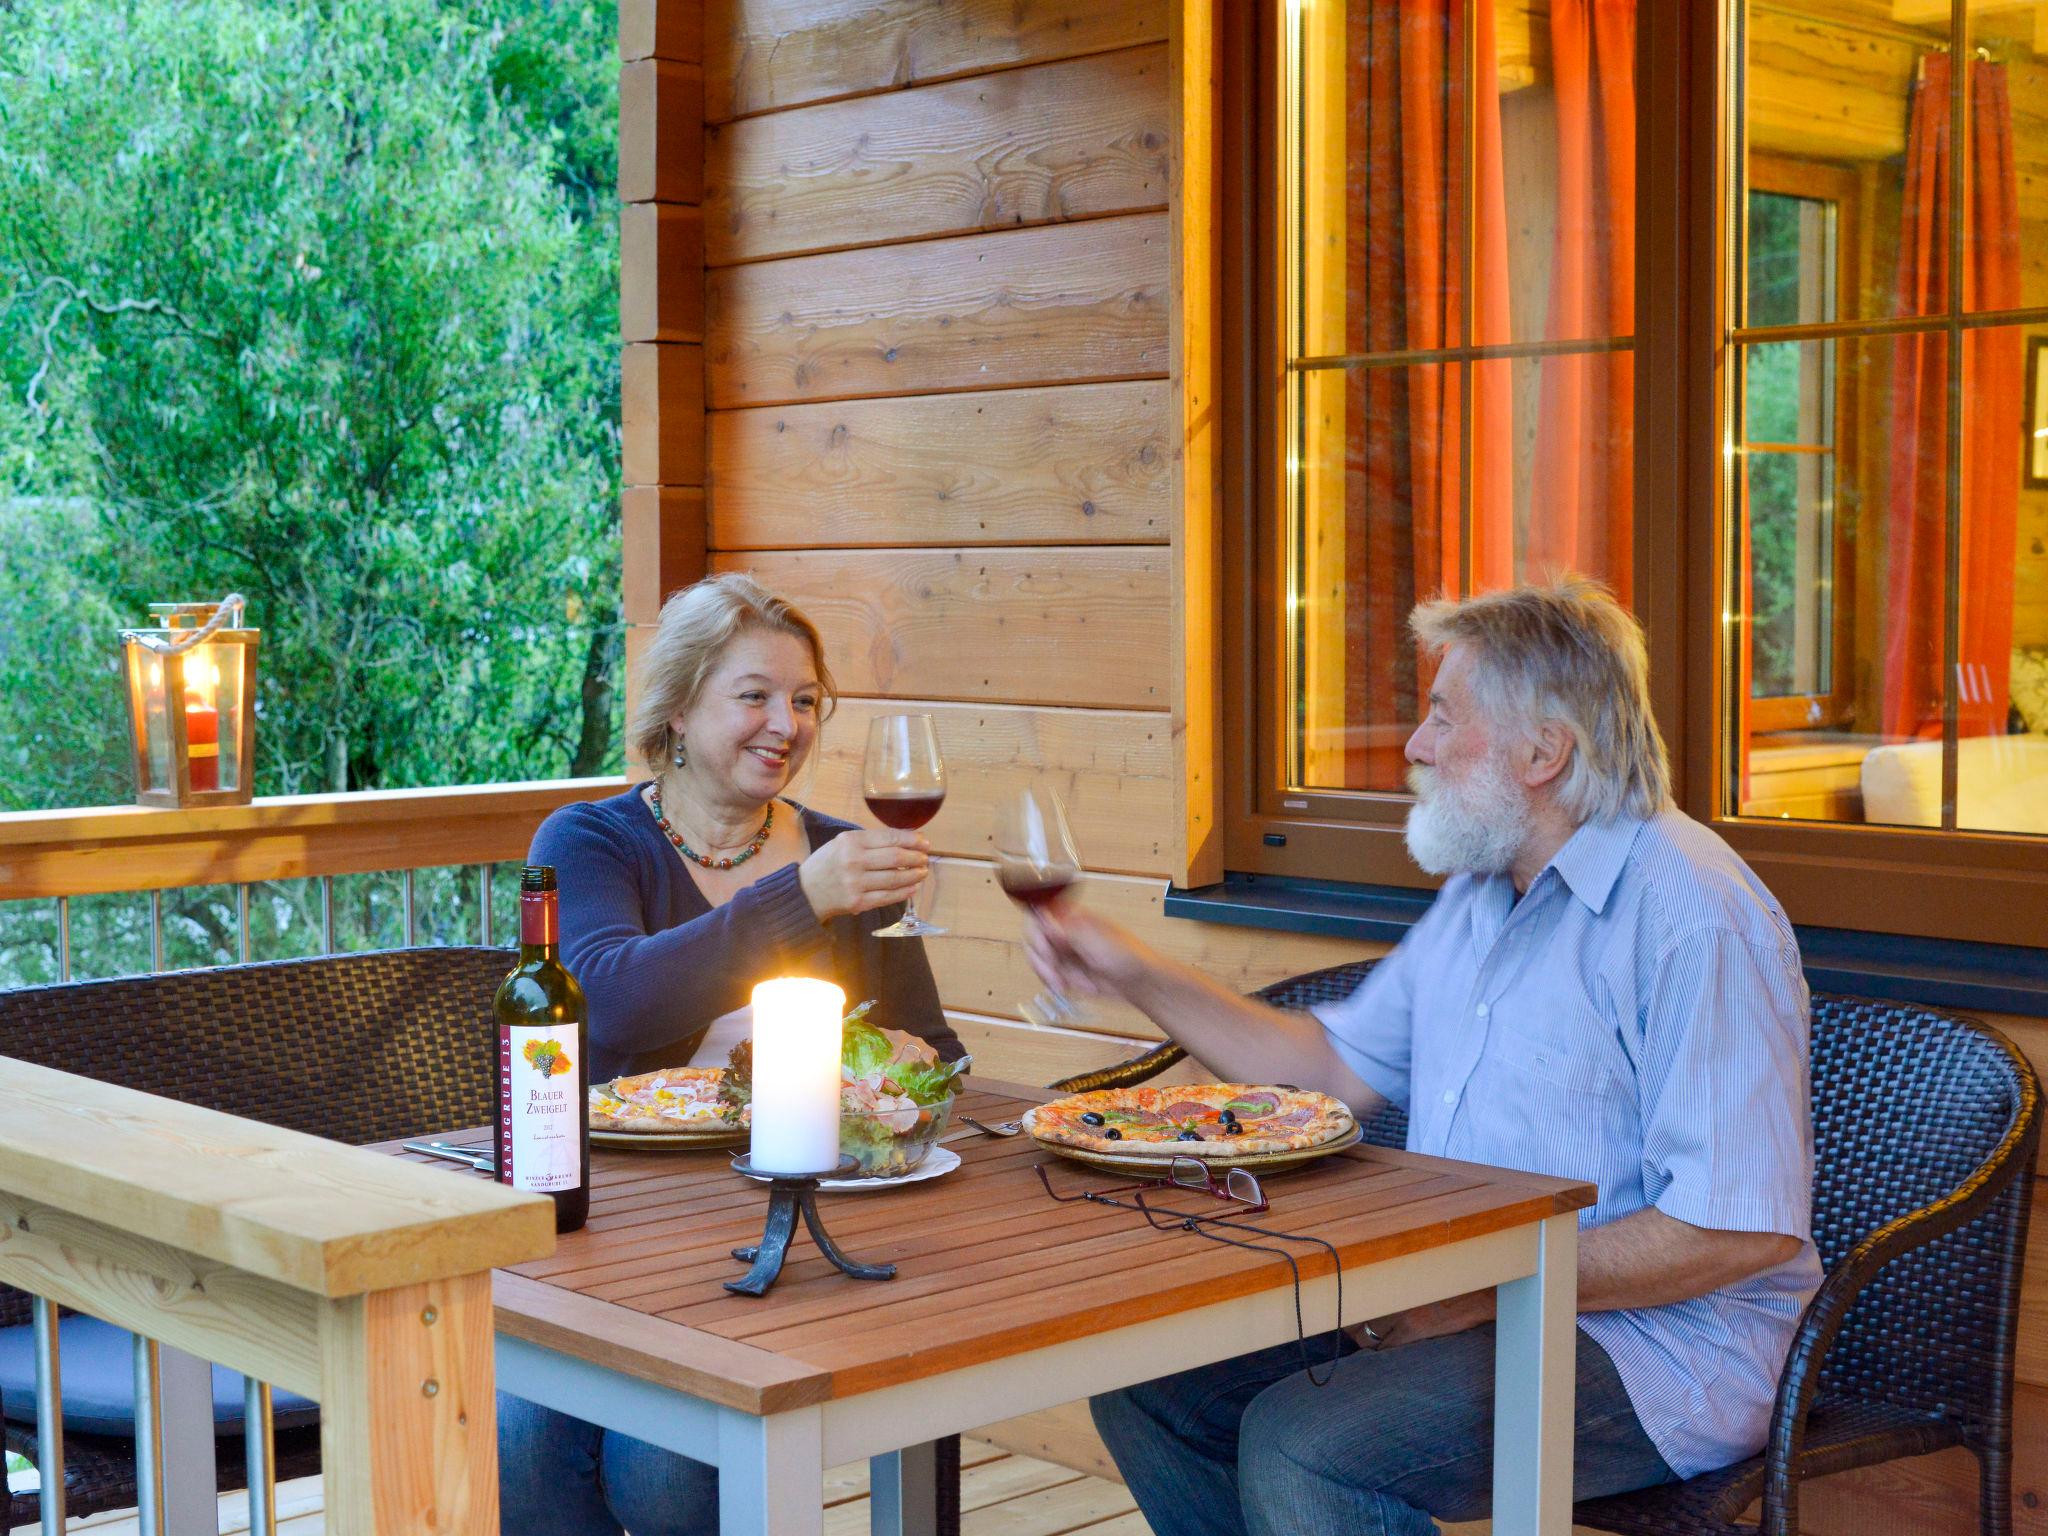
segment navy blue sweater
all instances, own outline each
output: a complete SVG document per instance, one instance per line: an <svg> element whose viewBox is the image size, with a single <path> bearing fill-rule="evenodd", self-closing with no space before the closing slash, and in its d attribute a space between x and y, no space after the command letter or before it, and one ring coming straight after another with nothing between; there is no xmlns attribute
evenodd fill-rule
<svg viewBox="0 0 2048 1536"><path fill-rule="evenodd" d="M742 890L723 906L712 907L652 819L636 788L606 800L568 805L551 814L535 834L529 860L555 867L560 891L562 961L585 989L589 1008L591 1080L685 1063L713 1019L748 1004L754 983L784 974L832 980L845 990L849 1006L873 997L875 1023L917 1034L951 1060L964 1052L946 1021L920 938L874 938L873 931L895 920L899 906L820 923L801 888L796 864L783 867ZM814 851L853 825L797 806L809 844Z"/></svg>

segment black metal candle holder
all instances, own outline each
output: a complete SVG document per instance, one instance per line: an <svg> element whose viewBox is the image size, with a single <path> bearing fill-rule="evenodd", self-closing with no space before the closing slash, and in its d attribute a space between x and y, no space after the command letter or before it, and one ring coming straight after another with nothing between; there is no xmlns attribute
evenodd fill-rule
<svg viewBox="0 0 2048 1536"><path fill-rule="evenodd" d="M753 1266L742 1280L724 1282L727 1291L757 1297L763 1296L781 1273L799 1213L820 1251L840 1270L851 1277L864 1280L887 1280L895 1277L894 1264L868 1265L849 1260L832 1242L816 1209L815 1198L822 1177L844 1177L859 1167L855 1159L844 1156L829 1174L797 1175L756 1170L747 1155L733 1158L731 1167L742 1176L769 1185L769 1204L763 1239L759 1244L732 1249L732 1257Z"/></svg>

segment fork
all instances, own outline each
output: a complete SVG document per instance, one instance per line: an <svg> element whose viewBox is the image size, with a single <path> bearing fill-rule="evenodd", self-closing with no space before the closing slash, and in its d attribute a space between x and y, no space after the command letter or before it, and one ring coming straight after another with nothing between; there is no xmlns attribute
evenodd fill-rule
<svg viewBox="0 0 2048 1536"><path fill-rule="evenodd" d="M464 1164L477 1171L494 1172L494 1161L489 1147L465 1146L442 1142L422 1141L404 1143L405 1150Z"/></svg>
<svg viewBox="0 0 2048 1536"><path fill-rule="evenodd" d="M1021 1123L1015 1120L999 1125L990 1125L964 1113L958 1113L955 1118L985 1135L1002 1138L1013 1137L1020 1133Z"/></svg>

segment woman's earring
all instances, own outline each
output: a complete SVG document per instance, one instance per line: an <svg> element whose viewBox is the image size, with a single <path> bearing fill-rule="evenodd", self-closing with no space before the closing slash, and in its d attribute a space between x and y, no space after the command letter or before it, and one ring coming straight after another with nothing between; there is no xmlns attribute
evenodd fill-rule
<svg viewBox="0 0 2048 1536"><path fill-rule="evenodd" d="M686 767L688 761L683 738L680 734L676 734L672 756L673 765L678 768Z"/></svg>

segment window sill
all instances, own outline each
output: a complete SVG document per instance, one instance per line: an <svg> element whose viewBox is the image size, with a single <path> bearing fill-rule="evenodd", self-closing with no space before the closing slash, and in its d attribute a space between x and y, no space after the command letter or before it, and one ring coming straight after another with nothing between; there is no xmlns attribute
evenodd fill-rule
<svg viewBox="0 0 2048 1536"><path fill-rule="evenodd" d="M2048 1017L2048 949L1800 926L1796 928L1809 986L1817 991L1963 1010ZM1168 917L1384 943L1398 942L1426 909L1434 893L1414 889L1233 873L1219 884L1192 890L1169 888L1163 907Z"/></svg>

